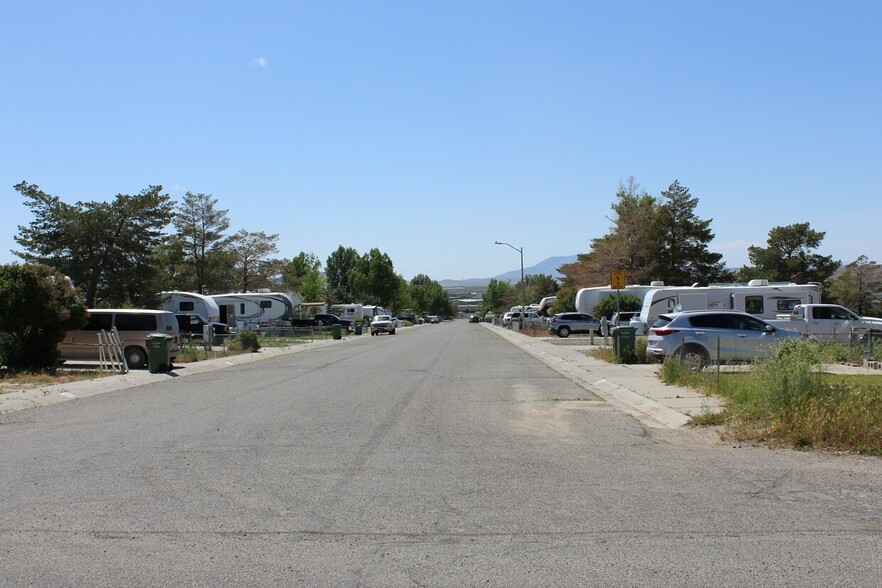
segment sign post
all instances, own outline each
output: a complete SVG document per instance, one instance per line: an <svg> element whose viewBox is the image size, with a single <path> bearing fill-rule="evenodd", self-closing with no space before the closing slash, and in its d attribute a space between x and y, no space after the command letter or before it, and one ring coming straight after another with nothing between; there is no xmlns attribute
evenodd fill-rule
<svg viewBox="0 0 882 588"><path fill-rule="evenodd" d="M625 288L625 272L621 270L615 270L611 272L611 287L617 290L617 306L616 313L620 312L620 290Z"/></svg>

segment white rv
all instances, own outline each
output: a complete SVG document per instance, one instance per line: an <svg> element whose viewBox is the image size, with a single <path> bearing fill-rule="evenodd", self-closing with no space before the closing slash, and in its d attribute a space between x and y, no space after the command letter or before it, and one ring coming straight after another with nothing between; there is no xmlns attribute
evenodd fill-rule
<svg viewBox="0 0 882 588"><path fill-rule="evenodd" d="M773 320L779 315L789 315L796 305L819 303L821 298L820 285L816 283L803 284L781 283L770 284L767 280L752 280L746 285L721 285L702 287L672 287L650 290L645 296L638 323L637 318L631 321L631 326L637 327L637 335L643 335L655 323L660 314L668 312L694 310L736 310L748 313L765 320Z"/></svg>
<svg viewBox="0 0 882 588"><path fill-rule="evenodd" d="M354 321L362 321L365 316L365 307L361 304L350 303L348 304L334 304L329 307L329 313L336 315L342 319Z"/></svg>
<svg viewBox="0 0 882 588"><path fill-rule="evenodd" d="M654 281L649 285L627 285L623 288L618 290L610 286L591 287L578 290L575 299L575 308L577 312L594 315L594 307L604 299L619 292L622 295L631 295L643 300L647 292L656 289L664 288L664 282L660 281Z"/></svg>
<svg viewBox="0 0 882 588"><path fill-rule="evenodd" d="M231 326L248 329L279 323L294 318L297 309L301 301L300 296L295 293L261 291L253 292L219 294L209 296L218 304L220 315L220 321Z"/></svg>
<svg viewBox="0 0 882 588"><path fill-rule="evenodd" d="M160 293L161 309L177 314L188 314L197 315L207 323L220 322L220 311L217 302L212 298L198 293L178 291L164 291Z"/></svg>

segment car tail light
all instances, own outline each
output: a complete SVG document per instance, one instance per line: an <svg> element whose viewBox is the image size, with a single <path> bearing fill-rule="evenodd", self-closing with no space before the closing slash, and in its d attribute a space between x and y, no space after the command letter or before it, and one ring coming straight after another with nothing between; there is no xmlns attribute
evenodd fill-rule
<svg viewBox="0 0 882 588"><path fill-rule="evenodd" d="M665 336L677 333L680 330L676 329L653 328L648 331L652 334L660 336Z"/></svg>

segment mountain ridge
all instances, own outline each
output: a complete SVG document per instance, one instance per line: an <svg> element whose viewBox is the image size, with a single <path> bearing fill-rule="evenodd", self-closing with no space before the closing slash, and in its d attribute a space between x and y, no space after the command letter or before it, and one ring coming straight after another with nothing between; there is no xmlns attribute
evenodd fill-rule
<svg viewBox="0 0 882 588"><path fill-rule="evenodd" d="M566 264L575 262L577 258L577 255L559 256L550 257L530 267L524 267L524 276L541 274L550 275L554 278L559 279L563 277L558 271L559 267ZM521 277L520 268L494 276L485 278L447 279L439 281L442 286L449 287L478 286L486 286L493 279L500 281L507 281L513 284L519 282Z"/></svg>

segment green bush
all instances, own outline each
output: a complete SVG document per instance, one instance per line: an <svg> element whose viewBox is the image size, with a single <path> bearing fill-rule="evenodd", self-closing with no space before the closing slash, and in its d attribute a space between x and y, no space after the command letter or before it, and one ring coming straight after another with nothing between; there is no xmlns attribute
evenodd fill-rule
<svg viewBox="0 0 882 588"><path fill-rule="evenodd" d="M58 358L57 346L64 338L65 332L82 327L86 321L86 309L66 277L43 266L9 264L0 267L0 332L3 340L0 346L0 362L13 372L21 370L35 372L54 368Z"/></svg>
<svg viewBox="0 0 882 588"><path fill-rule="evenodd" d="M254 331L242 331L237 335L238 343L244 349L248 349L252 352L257 352L261 347L261 346L258 340L258 334Z"/></svg>

